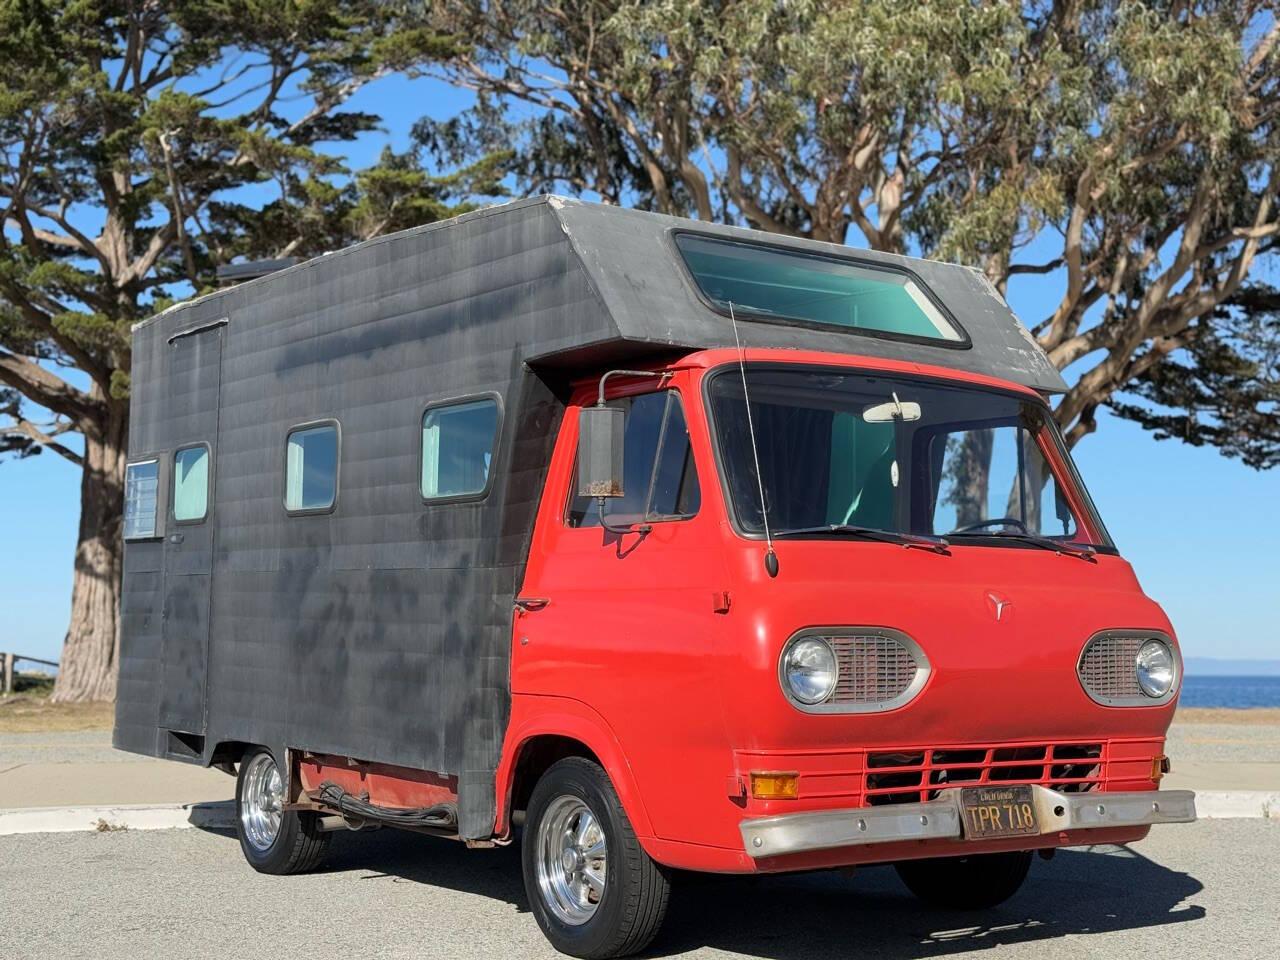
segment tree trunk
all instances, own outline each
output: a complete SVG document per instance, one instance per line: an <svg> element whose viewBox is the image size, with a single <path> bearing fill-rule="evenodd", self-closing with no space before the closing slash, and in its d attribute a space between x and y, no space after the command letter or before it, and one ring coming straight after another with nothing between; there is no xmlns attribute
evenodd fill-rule
<svg viewBox="0 0 1280 960"><path fill-rule="evenodd" d="M52 699L59 702L115 699L119 646L119 608L123 555L122 527L123 511L123 488L127 447L127 411L123 403L105 400L106 411L100 421L84 431L85 449L81 488L81 511L74 569L70 619Z"/></svg>

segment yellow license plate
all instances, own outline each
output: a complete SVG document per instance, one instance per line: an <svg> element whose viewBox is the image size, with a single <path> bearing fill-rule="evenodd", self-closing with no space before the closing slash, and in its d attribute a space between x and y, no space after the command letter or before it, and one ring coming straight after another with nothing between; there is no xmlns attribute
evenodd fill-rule
<svg viewBox="0 0 1280 960"><path fill-rule="evenodd" d="M961 804L966 839L976 840L1036 834L1040 832L1033 801L1032 787L1024 785L1014 786L990 786L966 788L961 791Z"/></svg>

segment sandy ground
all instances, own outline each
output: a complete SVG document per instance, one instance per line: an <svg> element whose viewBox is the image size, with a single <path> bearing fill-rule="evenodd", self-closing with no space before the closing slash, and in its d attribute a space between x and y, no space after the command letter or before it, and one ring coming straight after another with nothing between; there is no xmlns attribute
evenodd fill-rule
<svg viewBox="0 0 1280 960"><path fill-rule="evenodd" d="M51 704L46 698L17 695L0 699L0 733L31 733L110 730L114 719L113 705L107 703L71 704ZM1280 708L1230 709L1204 708L1182 708L1176 714L1175 725L1192 724L1267 726L1280 726Z"/></svg>

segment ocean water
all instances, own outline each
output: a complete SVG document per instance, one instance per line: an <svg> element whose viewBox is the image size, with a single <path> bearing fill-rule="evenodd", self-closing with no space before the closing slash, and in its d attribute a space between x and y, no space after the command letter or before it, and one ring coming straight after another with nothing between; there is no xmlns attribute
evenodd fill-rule
<svg viewBox="0 0 1280 960"><path fill-rule="evenodd" d="M1179 704L1185 707L1234 708L1280 707L1280 676L1199 676L1190 673L1184 679Z"/></svg>

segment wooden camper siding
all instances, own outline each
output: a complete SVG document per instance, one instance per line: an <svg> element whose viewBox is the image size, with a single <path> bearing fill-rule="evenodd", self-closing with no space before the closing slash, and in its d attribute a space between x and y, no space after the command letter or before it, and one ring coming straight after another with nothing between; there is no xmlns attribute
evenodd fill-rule
<svg viewBox="0 0 1280 960"><path fill-rule="evenodd" d="M174 716L204 717L177 729L205 735L205 756L224 740L294 746L459 775L463 835L489 836L493 821L493 780L509 708L508 661L514 598L562 404L522 365L523 354L582 344L584 332L612 333L561 228L542 204L496 217L474 217L445 231L426 231L367 245L196 303L136 331L131 460L159 454L162 512L168 510L173 450L193 441L209 441L215 452L209 525L214 534L207 650L193 656L191 634L200 634L199 585L172 569L194 530L183 526L184 543L130 542L126 548L121 677L115 742L124 749L164 756ZM423 504L419 489L420 416L429 401L493 391L504 406L492 492L484 502ZM285 437L292 425L330 417L341 423L339 494L334 512L290 518L283 507ZM221 384L184 398L187 341L221 339ZM170 342L170 336L224 316L226 326ZM215 397L216 437L197 414ZM162 518L164 536L177 530ZM190 702L172 704L176 691Z"/></svg>

